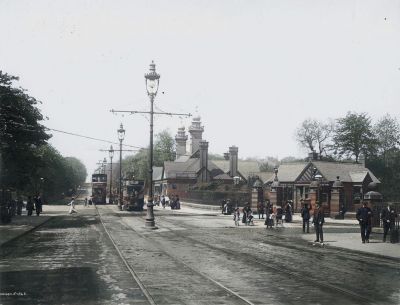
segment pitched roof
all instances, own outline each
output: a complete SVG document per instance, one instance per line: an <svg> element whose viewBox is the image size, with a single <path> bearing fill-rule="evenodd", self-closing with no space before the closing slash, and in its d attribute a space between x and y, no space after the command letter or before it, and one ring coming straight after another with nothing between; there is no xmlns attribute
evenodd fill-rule
<svg viewBox="0 0 400 305"><path fill-rule="evenodd" d="M342 182L346 182L359 183L363 182L368 173L373 182L381 183L368 168L366 168L361 164L337 162L319 161L313 161L311 162L297 162L281 164L278 169L278 178L280 182L294 182L299 179L302 174L310 167L316 167L319 173L328 181L336 181L336 177L339 176ZM272 174L268 180L264 180L264 182L272 182L274 178Z"/></svg>
<svg viewBox="0 0 400 305"><path fill-rule="evenodd" d="M339 176L342 182L363 182L367 174L369 174L373 182L380 183L380 182L371 171L362 164L350 163L336 162L312 161L312 163L325 178L329 181L335 181L337 176Z"/></svg>
<svg viewBox="0 0 400 305"><path fill-rule="evenodd" d="M287 163L281 164L278 168L278 178L280 182L294 182L300 175L309 163L305 162L294 162L292 163ZM272 182L275 176L276 175L272 174L271 178L267 181L265 182Z"/></svg>
<svg viewBox="0 0 400 305"><path fill-rule="evenodd" d="M239 173L241 173L243 177L247 179L249 175L257 173L261 172L260 171L260 164L256 161L238 160L238 169ZM212 162L221 169L222 169L224 173L228 173L230 169L229 164L229 160L213 160Z"/></svg>
<svg viewBox="0 0 400 305"><path fill-rule="evenodd" d="M197 174L200 169L200 158L190 158L185 162L174 162L168 161L164 162L164 179L169 178L180 178L178 177L187 178L196 178ZM223 173L221 169L211 161L209 159L208 164L208 171L210 171L212 177L219 175Z"/></svg>

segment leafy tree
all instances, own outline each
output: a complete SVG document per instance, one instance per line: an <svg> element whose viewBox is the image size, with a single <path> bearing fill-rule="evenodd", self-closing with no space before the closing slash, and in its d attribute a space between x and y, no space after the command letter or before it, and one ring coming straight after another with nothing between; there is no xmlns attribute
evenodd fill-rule
<svg viewBox="0 0 400 305"><path fill-rule="evenodd" d="M168 131L164 130L156 135L156 139L154 145L154 166L163 166L163 162L166 161L173 161L175 158L175 142L174 138L170 135Z"/></svg>
<svg viewBox="0 0 400 305"><path fill-rule="evenodd" d="M1 171L2 185L4 186L22 190L34 174L38 162L40 161L35 154L36 150L46 143L50 136L46 131L45 127L40 123L44 119L40 111L36 106L39 102L34 98L26 94L24 89L13 87L13 82L18 80L18 78L7 74L0 71L0 152L2 163Z"/></svg>
<svg viewBox="0 0 400 305"><path fill-rule="evenodd" d="M87 171L85 165L78 159L74 157L65 157L64 160L66 168L68 172L69 185L71 188L75 188L80 185L81 185L85 182L87 175Z"/></svg>
<svg viewBox="0 0 400 305"><path fill-rule="evenodd" d="M334 129L333 123L324 123L314 119L307 119L297 128L295 135L296 140L301 146L307 148L310 152L314 152L317 148L319 153L320 159L323 153L327 154L326 150L327 146L327 143L331 136Z"/></svg>
<svg viewBox="0 0 400 305"><path fill-rule="evenodd" d="M163 167L164 161L173 161L175 158L175 142L172 136L168 133L169 132L165 130L155 135L154 151L153 149L154 155L153 166ZM149 175L149 167L148 156L149 152L148 148L137 151L136 155L125 157L122 164L123 172L126 173L133 173L136 178L148 180Z"/></svg>
<svg viewBox="0 0 400 305"><path fill-rule="evenodd" d="M377 141L373 134L370 116L365 113L360 113L360 114L348 112L346 117L337 119L337 124L333 139L335 152L340 157L344 156L349 157L354 157L357 163L359 160L360 154L364 154L365 157L371 156L376 152L377 146Z"/></svg>
<svg viewBox="0 0 400 305"><path fill-rule="evenodd" d="M396 118L392 117L388 114L387 114L379 120L374 126L373 131L378 142L379 143L378 148L379 152L385 160L385 164L387 164L386 155L388 151L394 149L400 145L400 127L399 123Z"/></svg>

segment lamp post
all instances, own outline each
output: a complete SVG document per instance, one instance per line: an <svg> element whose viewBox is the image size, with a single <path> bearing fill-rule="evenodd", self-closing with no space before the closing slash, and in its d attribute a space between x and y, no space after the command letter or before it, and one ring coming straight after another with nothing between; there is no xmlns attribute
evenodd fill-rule
<svg viewBox="0 0 400 305"><path fill-rule="evenodd" d="M149 186L147 208L147 212L145 225L150 228L155 227L155 224L153 208L153 117L154 113L153 106L155 97L157 94L159 83L160 75L156 73L154 61L151 62L149 72L145 74L145 77L147 93L150 99L150 138L149 161Z"/></svg>
<svg viewBox="0 0 400 305"><path fill-rule="evenodd" d="M119 201L118 206L121 211L122 209L122 202L123 198L122 189L122 143L125 136L125 131L121 122L120 127L118 130L118 138L120 142L120 159L119 178Z"/></svg>
<svg viewBox="0 0 400 305"><path fill-rule="evenodd" d="M114 154L113 146L111 145L109 150L110 164L111 168L110 169L110 185L109 200L109 204L111 204L113 203L112 194L112 164L113 166L112 161Z"/></svg>

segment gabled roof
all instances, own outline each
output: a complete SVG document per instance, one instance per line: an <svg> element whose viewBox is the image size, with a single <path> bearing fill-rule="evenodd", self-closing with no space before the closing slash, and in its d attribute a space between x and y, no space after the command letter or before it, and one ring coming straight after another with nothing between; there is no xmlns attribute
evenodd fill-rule
<svg viewBox="0 0 400 305"><path fill-rule="evenodd" d="M287 163L281 164L278 168L278 178L280 182L293 182L297 180L304 170L308 164L307 162L294 162L292 163ZM272 182L275 176L273 173L272 175L268 182Z"/></svg>
<svg viewBox="0 0 400 305"><path fill-rule="evenodd" d="M238 170L241 175L246 179L247 179L249 175L259 173L260 171L260 164L256 161L250 161L238 160ZM222 169L224 173L228 173L230 169L229 164L229 160L213 160L212 162L221 169Z"/></svg>
<svg viewBox="0 0 400 305"><path fill-rule="evenodd" d="M311 163L315 166L322 175L329 181L335 181L337 176L339 176L342 182L351 182L355 183L359 182L363 182L368 173L373 182L380 183L380 182L371 171L362 164L350 163L336 162L312 161Z"/></svg>
<svg viewBox="0 0 400 305"><path fill-rule="evenodd" d="M278 178L280 182L287 183L292 183L298 181L299 179L307 181L311 180L310 168L316 167L318 172L328 181L332 182L336 181L336 177L339 176L342 182L359 183L363 182L368 174L373 182L380 183L380 182L367 167L366 169L362 164L337 162L319 161L312 161L310 162L297 162L281 164L278 169ZM274 178L274 174L270 178L266 182L272 182ZM306 179L302 179L303 175L307 176Z"/></svg>
<svg viewBox="0 0 400 305"><path fill-rule="evenodd" d="M168 161L164 162L164 179L171 178L180 178L178 177L187 178L195 178L200 170L201 170L200 165L200 158L190 158L185 162L174 162ZM208 164L208 170L211 174L211 178L212 177L219 175L223 173L223 171L211 161L209 159Z"/></svg>

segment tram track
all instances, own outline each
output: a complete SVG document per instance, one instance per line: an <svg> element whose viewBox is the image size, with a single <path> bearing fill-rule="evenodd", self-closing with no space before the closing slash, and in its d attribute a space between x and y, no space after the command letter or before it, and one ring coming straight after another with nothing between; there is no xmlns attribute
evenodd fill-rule
<svg viewBox="0 0 400 305"><path fill-rule="evenodd" d="M146 235L134 230L139 236L149 241L154 245L172 260L176 262L179 265L181 265L192 272L195 273L213 284L217 286L221 289L227 294L239 301L231 304L242 304L255 305L255 304L242 296L238 293L227 287L220 282L214 279L202 272L194 268L182 260L171 254L164 248L162 244L158 242ZM138 274L128 261L121 250L118 246L107 228L97 207L96 206L96 210L99 217L101 223L107 235L120 257L131 274L133 278L138 284L143 293L146 297L151 305L155 305L157 304L151 294L146 287L146 286L141 280Z"/></svg>
<svg viewBox="0 0 400 305"><path fill-rule="evenodd" d="M326 290L333 291L338 293L347 295L352 298L356 298L356 299L364 302L368 302L368 304L378 304L376 300L373 300L364 296L360 294L338 286L324 282L316 278L314 279L308 276L306 277L302 273L287 269L287 266L276 264L276 260L272 265L271 261L267 261L256 256L248 252L234 251L226 248L222 248L192 237L182 233L182 231L174 231L174 235L179 237L204 246L215 251L221 252L225 254L237 258L235 259L241 258L247 262L251 262L256 265L260 265L274 272L282 272L283 269L287 275L291 277L296 278L301 281L306 281L312 285L319 287ZM158 216L158 221L165 222L172 224L174 223L170 220L165 219L165 216ZM194 229L195 227L185 224L179 223L179 226L189 229ZM284 245L280 244L278 245L282 247Z"/></svg>

